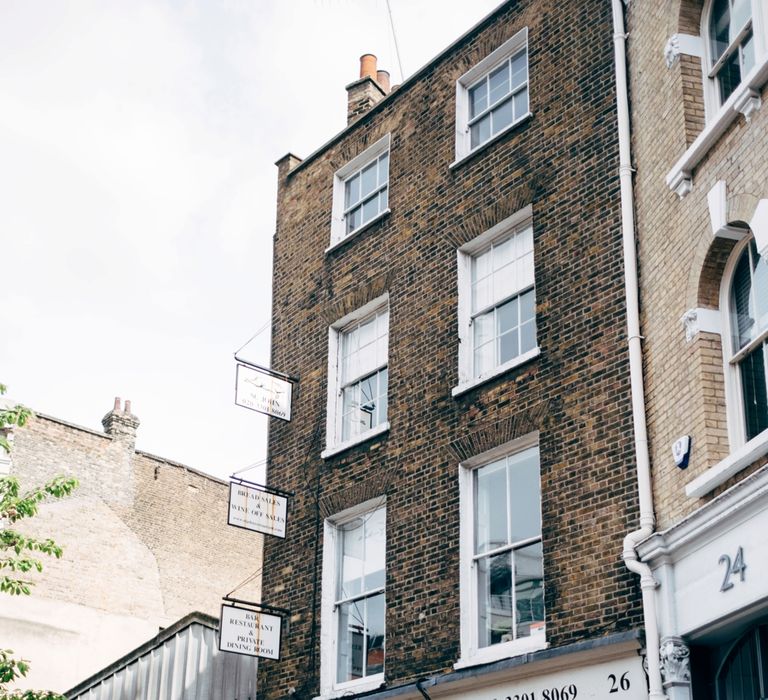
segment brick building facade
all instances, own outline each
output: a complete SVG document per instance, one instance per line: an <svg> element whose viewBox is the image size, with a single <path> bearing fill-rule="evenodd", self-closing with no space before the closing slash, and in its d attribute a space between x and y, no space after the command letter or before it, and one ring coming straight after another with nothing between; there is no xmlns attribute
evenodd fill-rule
<svg viewBox="0 0 768 700"><path fill-rule="evenodd" d="M363 57L361 78L348 86L350 121L344 130L304 160L290 154L278 161L277 227L274 242L272 367L298 378L291 422L270 422L268 480L275 487L294 492L287 539L265 544L264 602L290 610L280 660L261 663L259 691L262 698L369 697L569 700L590 695L623 698L648 696L640 659L642 616L637 582L621 561L621 540L638 519L624 289L612 4L590 0L577 3L524 0L507 2L391 93L369 57Z"/></svg>
<svg viewBox="0 0 768 700"><path fill-rule="evenodd" d="M768 518L768 413L765 340L768 333L768 111L765 106L768 77L768 7L764 1L690 0L630 2L627 16L639 250L647 407L657 531L638 548L658 582L651 613L658 622L665 689L670 698L733 699L766 697L768 672ZM678 467L671 447L680 445Z"/></svg>
<svg viewBox="0 0 768 700"><path fill-rule="evenodd" d="M19 687L46 688L63 692L157 634L159 630L195 610L218 617L222 597L261 565L261 536L227 526L228 492L227 483L180 464L134 449L138 422L129 405L117 404L103 419L104 433L38 414L25 427L14 430L10 465L5 468L27 488L41 484L59 474L78 477L80 485L70 498L43 504L37 517L17 526L29 535L52 537L65 549L62 560L46 560L29 597L0 596L0 624L3 647L32 662L31 672ZM253 586L242 594L258 597L259 591Z"/></svg>

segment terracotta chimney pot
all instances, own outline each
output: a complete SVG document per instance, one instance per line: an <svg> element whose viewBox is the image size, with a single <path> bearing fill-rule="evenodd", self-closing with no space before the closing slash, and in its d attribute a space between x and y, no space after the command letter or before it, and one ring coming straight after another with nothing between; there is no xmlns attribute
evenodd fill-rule
<svg viewBox="0 0 768 700"><path fill-rule="evenodd" d="M388 71L384 70L378 70L376 75L376 79L381 88L382 88L387 95L390 91L390 75Z"/></svg>
<svg viewBox="0 0 768 700"><path fill-rule="evenodd" d="M360 79L368 77L374 80L377 78L377 57L372 54L365 54L360 57Z"/></svg>

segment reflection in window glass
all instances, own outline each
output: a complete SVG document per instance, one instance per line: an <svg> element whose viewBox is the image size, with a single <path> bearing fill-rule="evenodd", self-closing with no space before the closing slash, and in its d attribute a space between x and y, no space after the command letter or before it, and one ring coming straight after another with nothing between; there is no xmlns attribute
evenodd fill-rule
<svg viewBox="0 0 768 700"><path fill-rule="evenodd" d="M347 682L383 672L385 641L385 561L386 539L385 509L381 508L338 526L338 564L336 601L334 605L337 616L337 648L336 681L340 683Z"/></svg>
<svg viewBox="0 0 768 700"><path fill-rule="evenodd" d="M471 296L473 364L473 376L481 376L496 367L512 360L536 347L535 306L533 263L533 237L532 228L528 227L493 244L489 248L475 255L471 264Z"/></svg>
<svg viewBox="0 0 768 700"><path fill-rule="evenodd" d="M760 256L753 238L741 254L736 265L731 286L730 303L732 342L734 353L739 353L735 361L739 369L746 439L749 440L768 428L768 364L767 336L768 332L768 263Z"/></svg>
<svg viewBox="0 0 768 700"><path fill-rule="evenodd" d="M532 448L478 468L474 473L475 490L474 557L478 619L478 644L480 648L529 636L544 629L543 554L541 540L540 483L538 448Z"/></svg>
<svg viewBox="0 0 768 700"><path fill-rule="evenodd" d="M388 374L387 367L388 345L388 310L384 308L372 315L346 328L341 334L340 342L341 358L341 441L350 440L387 421L388 405Z"/></svg>
<svg viewBox="0 0 768 700"><path fill-rule="evenodd" d="M387 151L355 173L347 178L344 183L345 195L344 199L345 205L344 217L345 223L345 235L348 235L375 218L387 209L388 200L389 152Z"/></svg>
<svg viewBox="0 0 768 700"><path fill-rule="evenodd" d="M481 145L506 128L526 116L528 112L528 67L527 48L524 48L495 68L468 89L470 146L473 149Z"/></svg>
<svg viewBox="0 0 768 700"><path fill-rule="evenodd" d="M712 7L709 23L709 40L712 59L712 71L709 76L717 80L721 103L725 102L741 82L744 77L755 65L754 43L752 25L752 0L715 0Z"/></svg>

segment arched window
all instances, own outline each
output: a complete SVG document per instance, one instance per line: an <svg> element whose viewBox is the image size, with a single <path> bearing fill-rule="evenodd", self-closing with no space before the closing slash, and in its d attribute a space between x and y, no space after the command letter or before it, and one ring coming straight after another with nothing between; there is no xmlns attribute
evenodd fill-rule
<svg viewBox="0 0 768 700"><path fill-rule="evenodd" d="M730 322L730 355L728 361L733 373L738 373L738 381L733 381L732 392L739 395L742 416L739 422L742 427L744 440L749 440L768 428L768 322L768 262L759 255L754 239L750 238L748 242L735 251L736 257L730 280L728 307Z"/></svg>
<svg viewBox="0 0 768 700"><path fill-rule="evenodd" d="M720 104L726 101L745 76L755 64L754 15L752 5L753 0L713 0L709 13L707 37L709 44L710 69L709 77L715 81L718 89Z"/></svg>
<svg viewBox="0 0 768 700"><path fill-rule="evenodd" d="M716 681L716 700L759 700L768 696L768 626L762 625L749 631L736 642L726 656L717 672Z"/></svg>

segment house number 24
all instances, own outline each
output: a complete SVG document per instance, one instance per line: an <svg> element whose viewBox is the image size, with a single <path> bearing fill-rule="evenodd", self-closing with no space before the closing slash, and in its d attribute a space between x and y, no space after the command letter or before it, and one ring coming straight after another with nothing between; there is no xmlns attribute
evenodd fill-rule
<svg viewBox="0 0 768 700"><path fill-rule="evenodd" d="M735 585L731 579L732 576L739 575L739 579L742 583L745 579L745 574L746 564L744 558L743 548L739 546L735 557L732 562L730 555L722 554L718 560L718 564L725 564L725 574L720 589L721 593L730 589Z"/></svg>

